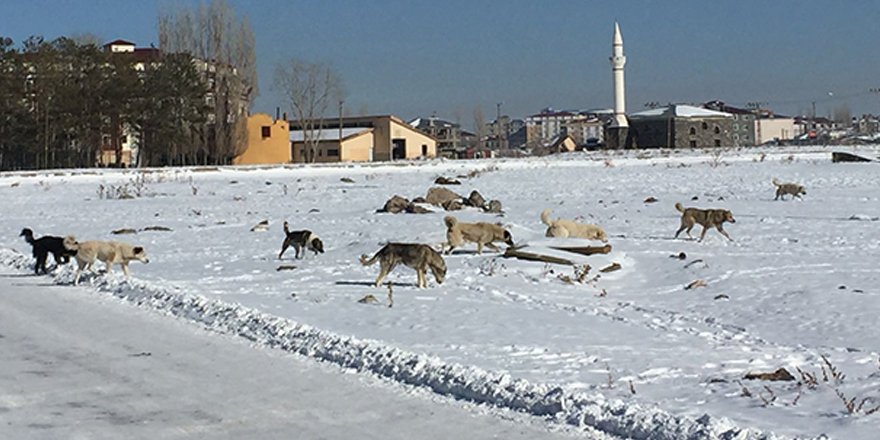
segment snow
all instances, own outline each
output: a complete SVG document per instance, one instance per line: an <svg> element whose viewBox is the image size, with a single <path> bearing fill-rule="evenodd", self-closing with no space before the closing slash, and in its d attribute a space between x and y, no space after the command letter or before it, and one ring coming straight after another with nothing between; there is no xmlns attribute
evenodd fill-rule
<svg viewBox="0 0 880 440"><path fill-rule="evenodd" d="M669 106L659 107L630 114L630 118L641 118L662 117L660 116L668 117L670 110L674 111L676 117L732 117L731 114L688 105L675 104Z"/></svg>
<svg viewBox="0 0 880 440"><path fill-rule="evenodd" d="M29 252L17 231L28 226L38 235L74 233L79 239L120 239L145 246L152 263L132 265L133 279L125 281L121 274L85 276L96 289L264 343L464 399L520 410L562 423L631 438L817 438L873 439L880 426L880 413L866 414L880 403L880 344L876 337L879 238L877 233L879 174L875 164L831 164L829 147L696 151L601 152L516 160L442 161L308 167L191 168L148 172L79 170L0 174L0 199L7 213L0 220L0 245ZM369 293L384 301L388 289L371 287L379 268L360 266L357 256L375 252L387 240L438 244L445 239L441 212L420 215L375 213L391 195L423 196L436 177L464 175L480 171L451 190L466 195L473 189L504 204L504 217L469 210L453 213L465 221L499 221L509 227L517 244L547 245L539 212L552 207L554 216L602 225L609 234L612 254L575 259L592 267L586 282L578 282L573 268L463 252L447 257L447 281L440 286L429 276L429 289L416 289L414 272L404 267L392 272L394 307L356 302ZM730 208L738 222L724 226L735 242L711 230L703 242L671 239L680 221L674 202L688 206ZM284 220L322 235L327 253L277 262ZM771 372L782 366L799 378L798 368L817 377L816 384L744 380L748 372ZM771 177L806 184L804 200L775 201ZM99 198L99 187L127 185L141 196L124 200ZM174 230L113 237L111 229L168 226ZM0 261L25 269L33 260L11 250L1 251ZM55 282L69 284L73 274L72 264L55 272ZM861 403L863 407L850 415L838 394ZM623 269L589 280L614 261ZM270 220L269 232L248 232L264 218ZM878 146L856 147L855 153L877 156ZM683 287L699 278L708 286L687 290ZM823 357L846 377L835 379ZM280 264L296 264L294 271L275 271ZM669 258L684 251L686 259Z"/></svg>

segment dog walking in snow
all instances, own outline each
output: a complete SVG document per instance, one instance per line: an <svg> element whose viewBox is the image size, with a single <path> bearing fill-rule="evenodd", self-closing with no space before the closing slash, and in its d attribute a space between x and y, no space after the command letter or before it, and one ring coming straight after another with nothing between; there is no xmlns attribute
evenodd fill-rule
<svg viewBox="0 0 880 440"><path fill-rule="evenodd" d="M681 225L675 234L676 239L684 229L690 238L693 238L690 233L695 224L700 224L703 228L700 237L698 241L702 241L708 229L713 226L716 229L729 240L734 241L723 228L723 222L736 223L731 211L723 209L702 209L690 207L685 209L680 203L676 203L675 208L682 213L681 220Z"/></svg>
<svg viewBox="0 0 880 440"><path fill-rule="evenodd" d="M64 240L64 247L69 250L76 251L76 258L78 265L75 276L74 285L78 283L83 270L92 270L96 259L106 264L106 273L112 273L112 264L119 264L122 268L124 275L129 278L128 264L133 261L139 261L146 264L149 260L143 247L116 241L89 241L79 242L72 236L66 236Z"/></svg>
<svg viewBox="0 0 880 440"><path fill-rule="evenodd" d="M66 249L63 243L63 238L55 236L45 236L35 239L32 230L28 228L24 228L19 235L24 237L26 242L32 246L32 253L36 261L34 269L35 274L48 273L46 265L49 252L53 255L56 266L70 262L70 257L76 254L77 251Z"/></svg>
<svg viewBox="0 0 880 440"><path fill-rule="evenodd" d="M780 182L774 177L771 181L776 188L776 196L774 200L779 200L781 196L783 201L785 200L784 196L787 194L792 196L791 199L796 197L802 199L801 195L806 195L805 187L802 185L794 183L784 183Z"/></svg>
<svg viewBox="0 0 880 440"><path fill-rule="evenodd" d="M292 245L295 250L295 258L301 258L301 250L306 249L313 251L315 255L320 253L324 253L323 241L315 234L308 230L302 230L290 231L288 223L285 221L283 226L285 237L278 259L281 259L286 250Z"/></svg>
<svg viewBox="0 0 880 440"><path fill-rule="evenodd" d="M430 269L438 284L442 284L445 278L447 269L445 262L440 254L428 245L412 243L388 243L377 252L373 257L369 258L365 255L360 256L361 265L369 266L378 261L380 265L380 272L375 282L375 286L379 287L384 279L397 265L402 264L417 271L418 287L423 288L427 287L426 271Z"/></svg>

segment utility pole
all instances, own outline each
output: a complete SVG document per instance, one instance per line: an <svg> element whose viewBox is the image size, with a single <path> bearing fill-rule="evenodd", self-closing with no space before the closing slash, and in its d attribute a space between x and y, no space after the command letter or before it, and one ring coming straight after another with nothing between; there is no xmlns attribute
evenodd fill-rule
<svg viewBox="0 0 880 440"><path fill-rule="evenodd" d="M339 146L340 152L339 150L340 158L342 153L341 149L342 143L342 135L343 125L342 121L343 117L343 108L344 102L343 100L339 100L338 104L339 104L339 125L338 129L339 135Z"/></svg>
<svg viewBox="0 0 880 440"><path fill-rule="evenodd" d="M504 102L498 102L496 105L496 111L495 132L495 136L497 144L497 148L500 149L503 147L501 137L501 107Z"/></svg>

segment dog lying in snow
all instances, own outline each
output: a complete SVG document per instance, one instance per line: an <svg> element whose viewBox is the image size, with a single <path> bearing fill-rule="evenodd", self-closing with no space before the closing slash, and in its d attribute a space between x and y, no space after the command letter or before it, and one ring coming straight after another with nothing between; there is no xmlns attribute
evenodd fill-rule
<svg viewBox="0 0 880 440"><path fill-rule="evenodd" d="M593 224L584 224L575 222L571 220L561 219L552 220L550 217L551 209L545 209L541 214L541 219L544 224L548 225L545 236L549 237L564 238L572 237L573 238L582 238L601 241L606 244L608 240L606 233L600 226Z"/></svg>
<svg viewBox="0 0 880 440"><path fill-rule="evenodd" d="M69 257L75 255L76 252L69 250L64 247L62 238L55 236L43 236L37 239L34 238L32 229L24 228L20 234L32 247L32 253L36 261L34 269L36 274L47 273L46 264L49 252L53 255L56 265L65 264L69 262Z"/></svg>
<svg viewBox="0 0 880 440"><path fill-rule="evenodd" d="M74 285L78 283L83 270L92 270L96 260L102 261L106 266L107 274L112 273L112 264L119 264L127 278L129 274L128 264L133 261L139 261L146 264L149 260L143 247L116 241L89 241L79 242L72 236L68 236L63 239L65 248L76 252L76 258L78 265L75 276Z"/></svg>

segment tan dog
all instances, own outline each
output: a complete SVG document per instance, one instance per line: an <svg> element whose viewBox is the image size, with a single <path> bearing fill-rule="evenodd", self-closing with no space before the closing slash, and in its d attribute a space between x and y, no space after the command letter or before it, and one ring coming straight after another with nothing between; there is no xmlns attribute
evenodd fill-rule
<svg viewBox="0 0 880 440"><path fill-rule="evenodd" d="M805 187L802 185L794 183L781 183L774 177L772 179L772 183L776 188L776 196L774 200L779 200L781 196L784 201L784 195L788 194L792 196L792 198L796 197L802 199L801 194L806 195Z"/></svg>
<svg viewBox="0 0 880 440"><path fill-rule="evenodd" d="M388 243L377 252L373 257L368 259L365 254L360 257L360 263L366 267L380 261L380 272L374 286L379 287L384 279L397 265L403 264L417 271L418 285L421 288L427 288L426 271L430 269L439 285L443 283L446 273L446 265L441 255L429 246L424 244L404 243Z"/></svg>
<svg viewBox="0 0 880 440"><path fill-rule="evenodd" d="M731 241L734 241L723 228L723 222L735 223L735 219L729 210L721 209L712 209L684 208L680 203L676 203L675 208L682 213L681 220L681 226L675 234L676 239L685 228L689 237L693 238L690 233L695 224L700 224L703 228L702 232L698 241L702 241L707 231L710 227L714 227L723 235Z"/></svg>
<svg viewBox="0 0 880 440"><path fill-rule="evenodd" d="M548 226L545 236L549 237L564 238L572 237L573 238L581 238L601 241L606 244L608 240L606 233L600 226L593 224L584 224L575 222L571 220L559 219L551 220L550 216L551 210L546 208L541 214L541 221Z"/></svg>
<svg viewBox="0 0 880 440"><path fill-rule="evenodd" d="M488 223L484 222L470 223L459 222L454 216L445 216L444 221L447 228L447 242L444 246L444 248L448 246L447 254L450 254L454 248L459 247L466 242L473 242L477 244L477 253L481 254L484 245L495 251L501 251L498 247L493 244L494 241L501 241L505 243L509 246L514 246L513 242L512 235L499 224Z"/></svg>
<svg viewBox="0 0 880 440"><path fill-rule="evenodd" d="M107 274L112 273L112 264L119 264L127 278L129 275L128 262L139 261L146 264L150 262L143 247L115 241L91 241L77 242L73 236L66 236L64 240L64 246L71 251L76 251L76 258L78 265L75 276L74 285L78 283L83 270L92 270L96 259L105 263Z"/></svg>

